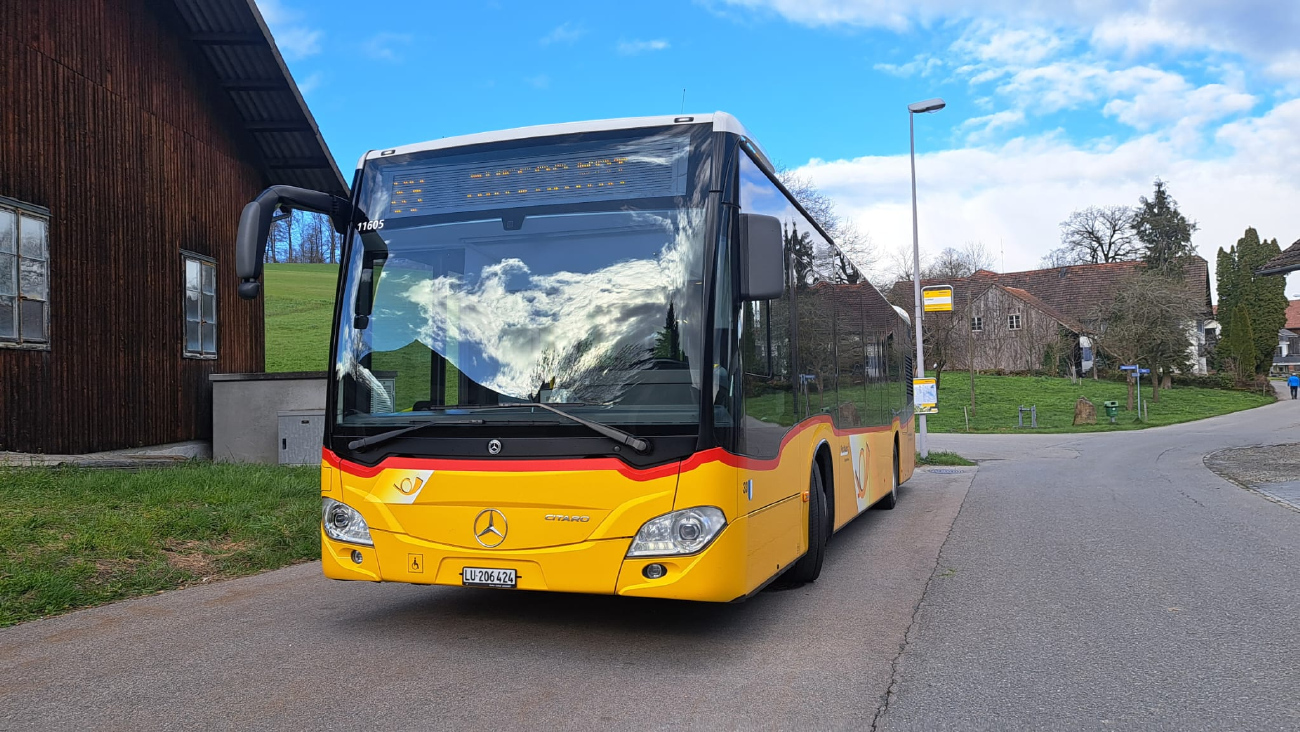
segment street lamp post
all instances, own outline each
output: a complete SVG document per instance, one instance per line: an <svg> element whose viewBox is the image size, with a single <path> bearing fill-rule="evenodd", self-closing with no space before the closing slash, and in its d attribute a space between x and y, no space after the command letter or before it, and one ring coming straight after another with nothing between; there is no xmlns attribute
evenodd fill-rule
<svg viewBox="0 0 1300 732"><path fill-rule="evenodd" d="M915 334L917 359L914 378L923 378L925 373L922 322L921 277L919 261L919 245L916 188L914 125L915 114L937 112L945 107L946 103L940 97L908 105L913 221ZM926 414L919 415L918 450L922 457L928 457Z"/></svg>

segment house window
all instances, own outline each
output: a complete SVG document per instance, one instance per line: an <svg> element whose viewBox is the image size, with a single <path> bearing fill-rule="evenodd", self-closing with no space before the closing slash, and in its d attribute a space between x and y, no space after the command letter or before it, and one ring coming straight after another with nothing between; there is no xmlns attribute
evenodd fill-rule
<svg viewBox="0 0 1300 732"><path fill-rule="evenodd" d="M216 329L217 319L215 286L216 272L215 262L209 258L189 253L183 253L185 296L184 306L185 328L184 355L191 358L215 358L217 354L216 345Z"/></svg>
<svg viewBox="0 0 1300 732"><path fill-rule="evenodd" d="M982 316L971 317L971 330L974 332L979 332L983 330L982 323Z"/></svg>
<svg viewBox="0 0 1300 732"><path fill-rule="evenodd" d="M49 217L47 210L0 197L0 346L48 349L49 335L48 273L49 269L48 235Z"/></svg>
<svg viewBox="0 0 1300 732"><path fill-rule="evenodd" d="M1008 315L1008 330L1017 330L1021 329L1021 315L1017 313Z"/></svg>

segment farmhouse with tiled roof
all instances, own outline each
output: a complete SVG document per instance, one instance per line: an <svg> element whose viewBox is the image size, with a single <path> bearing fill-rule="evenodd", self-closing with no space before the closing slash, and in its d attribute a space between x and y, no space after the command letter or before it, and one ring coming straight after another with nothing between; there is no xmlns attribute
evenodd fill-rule
<svg viewBox="0 0 1300 732"><path fill-rule="evenodd" d="M1103 327L1097 316L1108 304L1124 278L1143 270L1143 262L1126 261L1004 273L979 270L970 277L924 280L921 285L952 285L954 307L972 333L968 337L947 333L948 322L935 318L936 332L927 335L927 343L951 336L954 344L946 368L966 368L966 351L973 346L977 370L1033 371L1043 367L1043 357L1072 343L1075 364L1082 367L1082 350L1078 346L1080 338ZM1201 316L1187 326L1196 373L1206 373L1207 320L1213 317L1207 261L1198 256L1191 259L1183 271L1189 289L1204 301ZM913 299L912 282L900 281L892 288L890 300L910 310ZM931 328L931 315L926 316L926 329Z"/></svg>

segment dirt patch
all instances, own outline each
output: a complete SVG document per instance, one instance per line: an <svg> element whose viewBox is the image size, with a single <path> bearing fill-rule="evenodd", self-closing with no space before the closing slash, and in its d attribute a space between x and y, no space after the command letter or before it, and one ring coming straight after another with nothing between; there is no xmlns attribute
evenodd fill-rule
<svg viewBox="0 0 1300 732"><path fill-rule="evenodd" d="M111 560L105 559L97 559L93 561L94 573L91 581L97 585L103 585L124 574L132 572L139 561L135 559L120 558Z"/></svg>
<svg viewBox="0 0 1300 732"><path fill-rule="evenodd" d="M1204 462L1208 468L1226 479L1246 487L1264 484L1292 481L1300 477L1300 443L1292 444L1225 449L1206 456Z"/></svg>
<svg viewBox="0 0 1300 732"><path fill-rule="evenodd" d="M190 573L205 580L219 574L219 561L237 552L247 549L247 544L243 542L225 542L215 545L206 542L194 540L171 541L163 548L168 563L172 568Z"/></svg>

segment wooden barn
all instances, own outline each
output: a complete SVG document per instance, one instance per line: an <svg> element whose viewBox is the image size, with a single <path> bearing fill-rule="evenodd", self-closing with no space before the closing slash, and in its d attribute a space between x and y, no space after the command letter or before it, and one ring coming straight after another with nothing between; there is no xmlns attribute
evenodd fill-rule
<svg viewBox="0 0 1300 732"><path fill-rule="evenodd" d="M261 371L264 358L262 301L237 298L234 253L236 223L243 205L269 184L285 183L345 194L347 187L253 0L5 0L0 3L0 240L0 451L79 453L210 438L211 425L210 373Z"/></svg>

